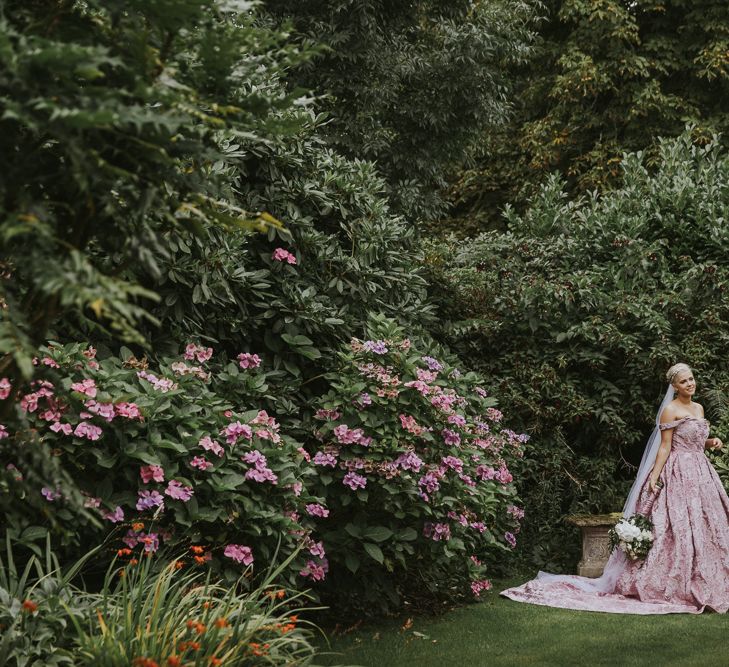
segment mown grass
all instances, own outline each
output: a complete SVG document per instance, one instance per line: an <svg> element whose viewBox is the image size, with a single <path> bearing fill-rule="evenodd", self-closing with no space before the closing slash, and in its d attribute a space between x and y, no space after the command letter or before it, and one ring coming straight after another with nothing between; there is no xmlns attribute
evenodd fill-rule
<svg viewBox="0 0 729 667"><path fill-rule="evenodd" d="M499 597L497 591L523 582L509 579L498 583L482 603L457 608L439 617L416 617L409 628L406 617L379 624L370 624L352 632L331 637L331 651L335 652L318 660L321 665L360 665L366 667L476 667L481 665L490 667L549 666L592 666L596 665L710 667L729 664L729 616L714 613L644 616L571 611L520 603Z"/></svg>

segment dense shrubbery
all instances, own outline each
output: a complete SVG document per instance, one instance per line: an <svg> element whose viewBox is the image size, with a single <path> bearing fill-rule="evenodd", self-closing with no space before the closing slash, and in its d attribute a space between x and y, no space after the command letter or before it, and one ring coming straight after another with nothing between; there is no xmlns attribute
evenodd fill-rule
<svg viewBox="0 0 729 667"><path fill-rule="evenodd" d="M529 556L542 563L565 558L559 529L565 514L579 510L615 510L621 506L628 479L641 452L664 387L663 374L672 363L683 359L697 368L700 402L706 387L729 388L729 363L724 353L729 343L729 230L724 222L729 214L729 156L715 143L705 147L694 146L688 133L677 140L663 142L657 173L650 172L641 153L625 156L622 188L608 195L574 201L566 199L560 181L552 180L524 215L507 214L509 232L485 234L468 243L432 245L429 258L435 280L440 281L444 339L485 374L516 425L534 435L527 448L520 485L530 520L527 539L535 548ZM540 552L538 544L549 545L549 552Z"/></svg>
<svg viewBox="0 0 729 667"><path fill-rule="evenodd" d="M353 340L349 349L340 354L340 369L331 376L332 388L322 401L310 456L319 473L313 483L315 491L326 499L325 506L312 508L311 514L321 517L319 530L330 557L326 593L333 606L350 606L370 614L401 603L401 597L421 596L430 598L460 596L470 589L477 596L491 584L484 576L487 566L515 545L521 516L508 466L520 455L525 438L500 425L502 415L474 373L463 373L442 358L436 347L405 337L405 332L393 323L377 318L367 330L372 340Z"/></svg>
<svg viewBox="0 0 729 667"><path fill-rule="evenodd" d="M241 353L236 361L210 361L213 349L189 344L183 358L163 360L158 369L125 353L123 359L112 357L99 361L80 345L49 348L38 362L43 369L29 393L16 392L2 380L4 401L16 401L28 427L14 431L2 430L6 447L13 447L21 460L23 447L38 447L56 457L74 481L48 480L43 488L26 483L21 476L24 467L18 459L2 472L9 493L41 505L39 514L60 527L66 539L75 541L74 547L97 543L113 531L115 548L125 548L138 555L154 552L162 545L188 549L190 563L210 561L236 579L241 567L255 563L254 572L267 567L277 554L287 558L301 543L305 548L286 573L292 581L310 559L321 560L325 556L321 545L314 545L297 516L306 521L305 505L315 500L306 491L306 481L313 476L313 468L305 463L299 444L281 430L275 418L259 408L269 390L257 354ZM6 526L19 536L38 531L40 520L8 512ZM78 489L83 494L82 505L102 522L78 514Z"/></svg>

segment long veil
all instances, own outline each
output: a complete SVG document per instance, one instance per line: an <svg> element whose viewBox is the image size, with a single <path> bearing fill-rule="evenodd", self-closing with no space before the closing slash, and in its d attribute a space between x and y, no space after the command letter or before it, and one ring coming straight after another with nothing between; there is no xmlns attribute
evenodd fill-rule
<svg viewBox="0 0 729 667"><path fill-rule="evenodd" d="M560 575L539 571L536 578L542 580L567 582L587 592L593 592L610 593L614 591L618 578L628 564L627 557L621 549L615 549L609 558L601 576L597 578L591 578L575 575ZM636 478L625 501L622 512L624 516L629 517L634 513L637 501L643 486L652 468L656 458L661 439L661 433L659 428L660 418L665 408L674 398L674 390L670 383L656 415L655 426L646 445Z"/></svg>

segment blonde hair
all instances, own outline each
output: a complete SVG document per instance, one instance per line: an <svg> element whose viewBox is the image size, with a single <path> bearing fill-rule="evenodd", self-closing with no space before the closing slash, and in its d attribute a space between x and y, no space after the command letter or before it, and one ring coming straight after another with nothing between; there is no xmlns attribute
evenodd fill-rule
<svg viewBox="0 0 729 667"><path fill-rule="evenodd" d="M680 373L688 371L688 372L692 372L691 367L684 363L678 363L669 368L666 374L666 378L670 384L673 384L675 379Z"/></svg>

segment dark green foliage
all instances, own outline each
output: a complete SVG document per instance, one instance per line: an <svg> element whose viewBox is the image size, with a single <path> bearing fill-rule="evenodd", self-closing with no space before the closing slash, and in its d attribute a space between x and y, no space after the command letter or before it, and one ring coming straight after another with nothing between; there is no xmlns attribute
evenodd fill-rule
<svg viewBox="0 0 729 667"><path fill-rule="evenodd" d="M522 208L550 172L557 171L566 179L568 193L579 194L593 189L604 190L618 185L622 176L620 165L624 151L646 150L648 167L656 164L659 137L678 136L687 122L694 122L693 138L698 145L706 144L713 132L725 132L729 127L726 111L729 100L729 4L721 0L675 0L624 2L620 0L553 0L546 2L547 16L541 25L539 53L522 73L517 114L513 122L485 137L486 156L477 169L465 171L455 189L458 217L454 228L481 229L499 224L500 209L509 202Z"/></svg>
<svg viewBox="0 0 729 667"><path fill-rule="evenodd" d="M5 162L0 172L0 247L3 275L0 285L3 307L0 328L0 373L31 375L30 356L59 316L92 330L111 332L120 339L141 342L139 323L156 322L147 309L156 294L129 279L125 269L131 262L158 276L161 230L200 232L211 225L265 228L267 222L232 205L225 172L218 167L225 156L219 142L226 137L264 138L285 128L270 122L270 110L292 104L279 88L251 87L262 67L284 67L297 59L295 48L280 48L281 35L253 25L248 1L199 0L122 3L111 0L63 1L50 5L40 2L3 2L0 19L0 152Z"/></svg>
<svg viewBox="0 0 729 667"><path fill-rule="evenodd" d="M446 209L441 190L452 171L475 154L485 131L501 124L508 117L513 80L509 68L525 60L531 51L534 4L517 0L483 2L431 0L385 2L380 0L266 0L265 7L276 16L292 20L297 34L329 47L325 55L287 78L326 96L322 107L332 115L326 134L346 156L374 160L387 182L389 198L396 211L405 213L410 219L437 219Z"/></svg>
<svg viewBox="0 0 729 667"><path fill-rule="evenodd" d="M398 317L401 323L420 327L432 320L424 279L418 266L422 256L415 242L414 230L391 212L383 194L385 184L371 163L346 159L322 142L317 134L319 121L305 108L300 111L302 128L297 134L267 145L229 147L239 157L229 175L234 180L241 206L249 210L266 209L286 223L286 231L272 229L267 236L212 231L207 235L186 240L174 235L166 236L168 257L160 259L162 278L153 284L163 303L154 312L165 324L159 331L150 330L156 350L173 348L190 335L220 344L238 353L242 347L270 357L273 367L281 371L274 379L277 414L295 413L324 386L321 376L335 364L335 350L354 335L361 335L370 311ZM273 260L273 251L280 246L295 254L296 265Z"/></svg>
<svg viewBox="0 0 729 667"><path fill-rule="evenodd" d="M645 156L636 153L625 158L622 187L602 197L569 201L558 179L552 179L524 215L507 212L508 233L487 233L468 243L432 247L429 259L435 279L440 281L443 322L442 336L492 380L493 389L519 428L531 434L520 479L532 543L551 544L553 552L536 556L544 562L565 549L558 541L560 522L568 512L619 510L650 430L657 405L665 387L664 373L671 364L685 360L697 370L699 402L705 387L726 390L729 385L729 271L726 260L729 249L729 157L716 142L702 148L694 146L689 131L677 140L662 142L655 175L651 175Z"/></svg>

